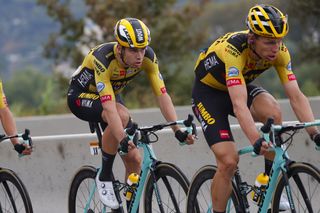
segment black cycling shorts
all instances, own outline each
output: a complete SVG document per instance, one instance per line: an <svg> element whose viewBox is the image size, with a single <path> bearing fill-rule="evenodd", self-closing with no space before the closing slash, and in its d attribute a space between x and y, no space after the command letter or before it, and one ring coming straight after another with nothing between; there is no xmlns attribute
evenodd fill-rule
<svg viewBox="0 0 320 213"><path fill-rule="evenodd" d="M102 118L102 112L103 110L99 95L98 93L94 93L84 92L80 89L75 86L70 85L67 97L67 102L70 109L73 114L80 119L85 121L101 123L102 127L107 125ZM124 106L124 103L121 98L120 95L116 95L116 102L120 103Z"/></svg>
<svg viewBox="0 0 320 213"><path fill-rule="evenodd" d="M218 90L208 86L198 81L194 85L192 93L192 107L194 115L196 116L202 127L203 132L206 140L210 147L214 144L218 142L227 141L234 141L233 136L231 132L230 125L228 118L228 115L234 116L233 108L231 100L228 92ZM247 85L248 99L247 104L250 109L250 107L254 98L259 94L267 91L261 87L249 84Z"/></svg>

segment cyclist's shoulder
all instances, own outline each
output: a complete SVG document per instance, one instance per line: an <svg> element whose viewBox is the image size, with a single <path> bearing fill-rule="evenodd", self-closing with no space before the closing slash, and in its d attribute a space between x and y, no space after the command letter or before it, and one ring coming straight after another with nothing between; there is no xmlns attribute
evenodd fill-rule
<svg viewBox="0 0 320 213"><path fill-rule="evenodd" d="M231 32L225 34L214 41L212 45L222 49L226 48L231 46L241 52L247 48L248 48L247 38L248 34L248 32L246 29L245 31L241 31Z"/></svg>
<svg viewBox="0 0 320 213"><path fill-rule="evenodd" d="M157 58L155 53L151 46L148 46L146 49L144 57L151 60L153 62L157 62Z"/></svg>
<svg viewBox="0 0 320 213"><path fill-rule="evenodd" d="M100 67L101 65L107 68L111 62L111 61L115 60L115 55L114 50L117 43L115 42L107 42L109 43L104 43L97 46L91 49L86 58L95 64L95 66Z"/></svg>
<svg viewBox="0 0 320 213"><path fill-rule="evenodd" d="M116 43L117 42L107 42L109 43L104 43L94 47L95 48L92 48L88 54L88 55L92 55L99 60L102 60L103 58L107 58L111 56L114 56L114 50Z"/></svg>

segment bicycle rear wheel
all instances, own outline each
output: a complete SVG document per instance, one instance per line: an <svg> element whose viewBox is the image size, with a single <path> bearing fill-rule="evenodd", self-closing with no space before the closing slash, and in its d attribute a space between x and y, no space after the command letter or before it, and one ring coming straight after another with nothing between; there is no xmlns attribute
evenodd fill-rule
<svg viewBox="0 0 320 213"><path fill-rule="evenodd" d="M33 213L33 211L31 201L28 193L23 183L17 175L12 170L6 169L0 169L0 212L9 213L13 212L16 213Z"/></svg>
<svg viewBox="0 0 320 213"><path fill-rule="evenodd" d="M310 164L304 163L293 163L289 166L289 170L287 173L293 201L297 212L315 212L320 213L320 173L318 169ZM279 212L279 207L281 195L287 197L285 186L285 178L282 174L277 184L273 199L272 212ZM287 211L290 212L290 210Z"/></svg>
<svg viewBox="0 0 320 213"><path fill-rule="evenodd" d="M195 175L190 185L187 200L187 213L199 213L212 212L212 206L211 185L213 177L216 173L217 167L212 165L208 165L199 169ZM238 212L234 209L238 208L239 204L235 186L233 186L233 191L227 207L227 212Z"/></svg>
<svg viewBox="0 0 320 213"><path fill-rule="evenodd" d="M181 212L185 212L186 200L187 193L189 184L188 180L181 170L176 166L172 164L168 163L161 163L156 166L155 174L156 180L152 176L151 174L148 176L145 190L144 199L144 208L146 213L151 213L162 212L158 204L155 187L155 182L156 182L157 188L161 198L161 202L163 206L163 212L174 212L178 213Z"/></svg>

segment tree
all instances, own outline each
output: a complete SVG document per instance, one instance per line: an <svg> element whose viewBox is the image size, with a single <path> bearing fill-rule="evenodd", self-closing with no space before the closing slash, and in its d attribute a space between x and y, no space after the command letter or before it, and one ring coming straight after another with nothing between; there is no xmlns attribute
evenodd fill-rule
<svg viewBox="0 0 320 213"><path fill-rule="evenodd" d="M105 0L88 0L84 1L84 11L83 15L72 13L71 1L63 1L37 0L38 4L42 5L47 8L48 15L61 24L60 32L52 35L46 45L46 56L55 59L57 63L63 61L71 61L74 66L78 66L83 58L79 46L83 47L89 43L96 45L102 42L110 41L114 41L113 30L115 23L120 19L126 17L135 17L143 20L150 29L152 39L151 46L155 51L160 62L160 68L169 88L176 83L176 79L172 80L166 80L177 76L181 70L177 70L182 66L173 66L173 64L183 63L182 58L190 58L193 49L198 49L201 44L203 44L207 37L206 30L193 30L196 28L195 21L201 14L201 10L205 7L206 4L194 3L183 4L182 6L177 5L175 0L138 0L140 1L132 0L115 1ZM96 33L85 35L85 19L89 19L95 24L99 26L102 31L102 35L103 41L98 41ZM139 91L143 91L149 86L141 82L143 79L135 79L131 85ZM135 105L139 107L153 105L153 101L141 101L145 98L141 97ZM189 67L184 67L185 71L188 75L192 75L193 66ZM185 95L184 102L189 104L189 96ZM132 90L128 89L124 91L130 95ZM141 93L148 98L150 93Z"/></svg>
<svg viewBox="0 0 320 213"><path fill-rule="evenodd" d="M11 78L4 83L5 90L8 101L11 108L15 115L19 116L30 115L41 115L61 113L65 113L67 108L66 105L66 91L65 87L62 93L58 86L59 76L54 74L44 74L32 68L29 68L24 70L16 71Z"/></svg>

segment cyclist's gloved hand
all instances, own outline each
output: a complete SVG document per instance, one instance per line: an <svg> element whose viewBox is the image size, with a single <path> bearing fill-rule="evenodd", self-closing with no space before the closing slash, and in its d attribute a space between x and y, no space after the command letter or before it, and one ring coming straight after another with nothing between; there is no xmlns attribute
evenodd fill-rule
<svg viewBox="0 0 320 213"><path fill-rule="evenodd" d="M177 130L175 133L175 136L180 143L181 144L185 144L185 142L188 136L188 132L186 131L182 132L181 130Z"/></svg>
<svg viewBox="0 0 320 213"><path fill-rule="evenodd" d="M267 143L263 138L258 138L260 139L257 139L255 143L253 145L253 152L258 155L260 155L261 153L261 155L265 153L269 147Z"/></svg>
<svg viewBox="0 0 320 213"><path fill-rule="evenodd" d="M26 148L24 145L20 144L16 144L15 143L14 148L19 154L23 154L22 153Z"/></svg>
<svg viewBox="0 0 320 213"><path fill-rule="evenodd" d="M127 137L125 137L120 141L120 145L119 150L120 154L127 154L128 152L128 145L129 147L128 143L130 139L128 138L130 137L125 136Z"/></svg>
<svg viewBox="0 0 320 213"><path fill-rule="evenodd" d="M319 148L320 146L320 133L318 133L314 135L313 134L312 139Z"/></svg>

